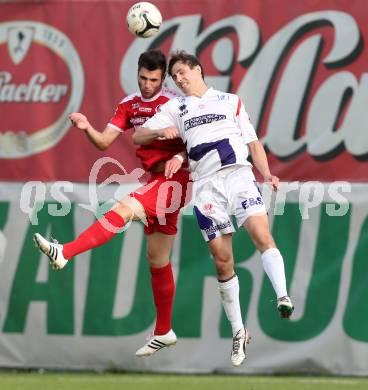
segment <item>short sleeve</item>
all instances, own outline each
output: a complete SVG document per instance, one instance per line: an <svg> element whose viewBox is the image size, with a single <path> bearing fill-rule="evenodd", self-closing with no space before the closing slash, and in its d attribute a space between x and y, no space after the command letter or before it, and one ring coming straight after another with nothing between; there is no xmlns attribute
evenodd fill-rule
<svg viewBox="0 0 368 390"><path fill-rule="evenodd" d="M244 105L239 98L238 105L238 106L236 114L236 120L240 129L245 143L247 144L254 141L258 139L257 135L253 126L251 122L248 114L245 109Z"/></svg>
<svg viewBox="0 0 368 390"><path fill-rule="evenodd" d="M155 129L160 129L172 126L177 126L175 115L173 115L173 107L171 103L171 100L160 107L158 112L152 117L145 122L143 126L144 128Z"/></svg>
<svg viewBox="0 0 368 390"><path fill-rule="evenodd" d="M132 126L129 120L128 112L128 108L126 104L122 103L120 103L116 109L114 114L109 123L111 126L121 130L127 130L132 127Z"/></svg>

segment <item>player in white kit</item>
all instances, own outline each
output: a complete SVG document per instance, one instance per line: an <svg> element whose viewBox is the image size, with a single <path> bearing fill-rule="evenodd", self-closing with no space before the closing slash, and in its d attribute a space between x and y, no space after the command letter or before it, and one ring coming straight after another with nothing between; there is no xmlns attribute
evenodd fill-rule
<svg viewBox="0 0 368 390"><path fill-rule="evenodd" d="M239 365L245 360L245 348L249 338L248 331L244 328L239 301L239 283L235 273L232 249L232 234L235 230L230 217L235 216L238 227L242 226L247 230L260 253L264 269L270 279L277 296L277 307L282 318L289 318L294 308L287 292L283 260L270 232L266 208L261 194L256 184L251 164L247 159L249 152L254 164L266 181L277 191L279 184L279 179L271 174L264 149L258 138L246 112L243 104L238 96L208 88L204 81L203 67L196 57L181 51L174 54L169 61L169 73L177 85L186 96L173 99L161 107L159 112L145 123L135 134L133 138L135 143L146 144L158 138L172 139L180 136L186 145L193 181L193 204L200 228L214 258L218 279L218 285L223 305L233 330L233 344L231 358L234 367Z"/></svg>

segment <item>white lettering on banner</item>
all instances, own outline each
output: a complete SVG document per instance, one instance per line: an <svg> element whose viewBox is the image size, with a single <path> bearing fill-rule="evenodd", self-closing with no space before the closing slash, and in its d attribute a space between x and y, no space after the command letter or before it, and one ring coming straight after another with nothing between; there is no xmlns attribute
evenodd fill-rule
<svg viewBox="0 0 368 390"><path fill-rule="evenodd" d="M84 73L78 53L69 38L61 31L44 23L24 20L0 23L0 45L7 44L10 56L15 66L20 66L34 45L44 46L56 56L64 61L69 71L70 79L70 93L61 113L54 121L44 128L15 130L5 128L0 134L0 159L14 159L27 157L49 149L58 143L64 136L71 126L67 115L79 109L84 91ZM47 75L39 71L30 76L28 83L17 84L13 79L12 72L2 70L0 74L0 103L16 103L20 104L31 103L56 103L62 101L64 96L69 92L68 86L64 84L47 84Z"/></svg>
<svg viewBox="0 0 368 390"><path fill-rule="evenodd" d="M6 256L1 264L0 304L2 309L0 346L2 350L1 361L3 366L78 368L83 361L85 369L108 369L113 365L120 368L122 359L131 360L130 369L140 370L141 366L137 360L131 358L131 352L137 348L137 339L155 324L154 310L151 306L143 308L152 312L151 322L142 320L142 300L150 294L149 287L139 281L145 276L145 243L135 225L126 231L124 240L118 240L104 251L81 257L69 272L67 282L46 271L46 258L30 247L30 239L34 230L19 214L20 183L3 183L0 187L1 200L10 211L5 213L2 230L8 242ZM286 237L283 246L289 257L286 261L291 293L296 304L295 317L287 323L277 319L275 305L261 292L267 282L255 250L241 251L242 243L235 244L243 298L250 303L246 310L247 325L257 340L257 347L252 352L253 364L245 368L246 373L274 372L283 373L286 367L296 373L305 370L309 372L354 375L367 375L368 343L366 328L367 314L358 303L364 302L366 290L364 276L357 280L356 276L365 269L366 238L368 211L367 196L368 184L353 184L346 198L352 209L349 217L330 220L319 207L310 210L311 220L298 222L300 218L291 212L286 219L271 220L272 230L280 237ZM181 347L190 358L179 361L158 354L149 370L158 370L164 366L169 371L197 371L232 370L226 353L210 353L214 349L225 352L231 343L231 338L221 333L222 310L218 300L216 279L200 261L204 257L191 249L203 241L193 230L193 225L190 218L182 218L173 252L179 308L174 314L175 320L180 321L188 313L194 312L190 322L180 329ZM71 234L82 231L93 219L77 211L73 218L56 221L41 217L41 229L49 234L56 229L68 230ZM60 296L65 296L73 314L66 317L68 333L61 333L58 320L66 315L55 309L48 292L56 286ZM74 184L74 202L88 202L89 185ZM103 303L114 310L101 310L102 304L93 305L97 292L106 290ZM114 325L126 319L136 318L140 328L128 328ZM332 302L328 310L314 311L315 305L319 299ZM101 269L110 271L106 274L112 282L101 285L97 276ZM84 330L91 315L98 318L95 328L88 333ZM288 206L293 206L301 196L296 190L288 196ZM188 292L187 284L195 275L199 289ZM342 241L338 258L329 257L329 251ZM120 273L126 275L132 262L132 270L123 284L124 294L119 291L121 282ZM43 192L43 183L33 182L34 199L38 198L35 191ZM103 186L101 195L105 200L110 197L110 186ZM271 312L275 319L267 329L260 325L270 318ZM97 266L105 256L110 267ZM340 353L342 344L349 350L349 354ZM269 335L272 327L279 330L277 335ZM128 295L129 299L120 300L119 295ZM40 286L45 287L40 294L35 295ZM194 329L196 333L188 335L187 329ZM325 190L324 203L330 201ZM31 198L29 212L35 207ZM347 325L347 316L355 321ZM196 347L199 353L189 354ZM324 327L312 325L324 322ZM53 342L53 350L46 347ZM331 359L331 350L337 358ZM284 332L286 326L293 331ZM288 336L280 339L279 333ZM280 347L284 356L280 359ZM315 331L308 332L311 325ZM0 237L0 251L3 244ZM24 294L21 301L18 294ZM260 303L266 308L260 310ZM202 344L208 347L202 350Z"/></svg>
<svg viewBox="0 0 368 390"><path fill-rule="evenodd" d="M60 101L62 96L66 95L68 91L68 86L65 84L49 84L43 87L43 85L47 79L47 76L43 73L37 73L32 76L27 84L10 84L13 78L11 72L0 72L0 102L38 102L45 103L54 102L56 103Z"/></svg>
<svg viewBox="0 0 368 390"><path fill-rule="evenodd" d="M136 88L133 75L137 53L155 46L156 42L162 43L162 39L174 35L170 51L179 49L200 55L203 50L216 39L212 53L212 63L222 76L205 77L208 84L216 88L229 91L231 84L229 61L238 63L248 70L236 92L243 100L256 128L267 128L262 141L274 155L282 159L292 159L305 150L317 160L329 160L345 149L359 159L368 157L368 111L366 105L368 94L368 82L367 73L362 73L359 81L353 73L345 71L336 72L336 69L352 62L359 54L362 44L359 27L355 19L349 13L338 11L320 11L305 14L292 20L273 35L257 52L260 42L261 31L256 22L248 16L237 15L220 20L201 31L202 15L193 15L174 18L165 22L157 36L145 40L136 39L129 48L121 63L120 76L122 88L130 94ZM333 74L324 80L312 97L310 94L310 87L315 77L315 70L318 64L328 68L334 68ZM333 30L333 41L328 53L320 58L324 42L320 29L323 26ZM236 32L239 44L238 54L225 36L230 30ZM218 54L217 46L224 44L225 39L228 56L222 59ZM270 113L267 123L263 123L266 119L263 114L269 105ZM278 79L281 66L287 61ZM271 102L271 90L276 91ZM305 122L305 132L301 127ZM346 105L350 97L350 106ZM274 80L279 80L276 86ZM344 110L344 117L340 119ZM336 128L338 122L340 127Z"/></svg>

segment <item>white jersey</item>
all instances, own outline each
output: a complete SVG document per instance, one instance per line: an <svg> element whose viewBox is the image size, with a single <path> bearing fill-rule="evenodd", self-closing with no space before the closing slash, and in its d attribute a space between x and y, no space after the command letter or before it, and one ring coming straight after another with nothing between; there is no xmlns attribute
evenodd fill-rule
<svg viewBox="0 0 368 390"><path fill-rule="evenodd" d="M178 129L181 137L186 145L189 158L189 163L192 174L193 180L198 180L231 165L252 166L247 159L249 153L247 144L257 139L256 133L242 102L237 95L222 92L209 88L202 97L191 96L175 98L160 107L160 111L144 124L144 128L157 129L174 126Z"/></svg>

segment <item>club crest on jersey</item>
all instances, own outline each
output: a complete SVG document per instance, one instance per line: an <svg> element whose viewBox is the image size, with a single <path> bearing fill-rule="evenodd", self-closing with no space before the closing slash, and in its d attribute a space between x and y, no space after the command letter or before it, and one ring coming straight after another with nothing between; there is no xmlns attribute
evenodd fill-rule
<svg viewBox="0 0 368 390"><path fill-rule="evenodd" d="M179 110L182 112L178 115L181 117L188 113L187 105L186 104L182 104L179 106Z"/></svg>
<svg viewBox="0 0 368 390"><path fill-rule="evenodd" d="M140 107L140 103L133 103L132 105L132 109L138 109Z"/></svg>

